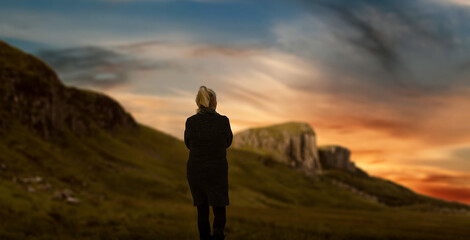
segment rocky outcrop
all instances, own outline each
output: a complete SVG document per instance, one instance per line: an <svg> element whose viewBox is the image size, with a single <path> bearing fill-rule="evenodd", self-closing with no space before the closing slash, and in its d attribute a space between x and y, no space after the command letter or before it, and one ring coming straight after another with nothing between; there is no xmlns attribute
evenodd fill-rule
<svg viewBox="0 0 470 240"><path fill-rule="evenodd" d="M356 167L354 162L350 161L350 157L351 153L350 150L341 146L321 146L318 150L319 158L323 168L326 169L337 169L360 175L368 175L363 171Z"/></svg>
<svg viewBox="0 0 470 240"><path fill-rule="evenodd" d="M300 122L290 122L286 123L264 127L248 129L234 135L233 146L239 148L257 152L264 156L263 163L269 163L271 159L275 161L283 163L294 168L298 168L310 172L319 173L323 170L330 169L336 169L362 176L369 176L366 172L355 166L355 163L350 160L351 153L349 149L341 146L327 146L317 147L316 142L316 134L309 124Z"/></svg>
<svg viewBox="0 0 470 240"><path fill-rule="evenodd" d="M269 156L276 161L284 163L294 168L298 168L312 172L317 172L321 171L321 165L317 153L316 136L309 124L297 122L289 122L287 123L279 124L266 127L249 129L234 135L233 146L239 148L253 150Z"/></svg>
<svg viewBox="0 0 470 240"><path fill-rule="evenodd" d="M137 124L130 114L125 111L117 102L104 94L65 86L59 79L57 75L47 64L35 57L0 41L0 119L0 128L6 128L13 120L29 127L42 137L48 139L63 134L66 130L78 135L86 135L93 134L97 128L110 132L117 128L127 128L136 129Z"/></svg>

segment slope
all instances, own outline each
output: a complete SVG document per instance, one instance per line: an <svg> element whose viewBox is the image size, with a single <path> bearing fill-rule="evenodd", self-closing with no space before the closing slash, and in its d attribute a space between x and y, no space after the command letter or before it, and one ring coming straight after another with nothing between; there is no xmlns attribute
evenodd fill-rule
<svg viewBox="0 0 470 240"><path fill-rule="evenodd" d="M135 122L115 101L99 93L63 86L49 67L39 60L0 41L0 88L2 92L0 106L2 117L0 130L0 239L194 239L197 234L196 217L186 179L186 160L189 153L182 141L159 131ZM379 239L387 238L418 239L425 237L431 239L458 239L465 236L470 219L467 215L435 214L413 212L406 209L388 207L363 198L320 179L310 178L281 164L264 161L262 155L248 151L231 148L228 152L229 170L229 191L231 204L228 209L227 235L234 239ZM47 104L34 107L40 98ZM74 98L70 99L67 93L71 88ZM382 229L383 226L394 226L394 229ZM25 96L16 102L14 96Z"/></svg>

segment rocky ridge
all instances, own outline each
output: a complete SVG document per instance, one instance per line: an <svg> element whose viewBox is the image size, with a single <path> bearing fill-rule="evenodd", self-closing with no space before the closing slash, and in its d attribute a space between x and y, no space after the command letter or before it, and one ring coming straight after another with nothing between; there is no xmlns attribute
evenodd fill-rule
<svg viewBox="0 0 470 240"><path fill-rule="evenodd" d="M312 172L319 172L322 168L319 160L315 133L308 123L294 122L289 122L266 127L249 129L236 134L234 137L233 146L238 148L254 150L261 153L266 154L275 160L284 163L290 167L302 169Z"/></svg>
<svg viewBox="0 0 470 240"><path fill-rule="evenodd" d="M336 145L332 145L330 146L320 146L318 149L319 158L322 165L323 169L337 169L341 170L358 175L366 176L369 174L354 165L356 164L350 160L351 152L350 150L344 147Z"/></svg>
<svg viewBox="0 0 470 240"><path fill-rule="evenodd" d="M56 73L48 65L38 58L13 47L0 40L0 128L4 128L16 121L32 129L43 138L51 139L69 130L77 135L89 135L95 133L97 128L111 132L117 127L135 129L137 125L132 116L124 110L119 103L104 94L65 86L59 79Z"/></svg>
<svg viewBox="0 0 470 240"><path fill-rule="evenodd" d="M367 173L355 166L354 162L350 160L350 152L347 148L340 146L317 146L316 141L317 137L313 129L308 123L300 122L289 122L285 123L264 127L248 129L239 133L235 134L233 143L234 147L251 150L267 155L274 160L285 164L291 167L308 171L306 172L320 173L325 169L337 169L361 176L367 176Z"/></svg>

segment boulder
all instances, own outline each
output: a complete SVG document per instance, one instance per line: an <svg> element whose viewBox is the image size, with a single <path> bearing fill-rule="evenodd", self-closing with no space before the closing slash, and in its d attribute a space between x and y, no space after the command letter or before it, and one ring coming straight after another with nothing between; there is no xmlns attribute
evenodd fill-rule
<svg viewBox="0 0 470 240"><path fill-rule="evenodd" d="M75 197L75 193L72 190L68 189L63 189L65 190L61 190L55 191L52 197L52 199L57 200L62 200L70 204L76 204L80 203L80 201L79 199Z"/></svg>

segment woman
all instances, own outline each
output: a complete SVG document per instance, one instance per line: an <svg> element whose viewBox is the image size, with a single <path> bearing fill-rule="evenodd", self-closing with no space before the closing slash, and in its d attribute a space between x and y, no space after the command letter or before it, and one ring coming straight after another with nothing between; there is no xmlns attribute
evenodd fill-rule
<svg viewBox="0 0 470 240"><path fill-rule="evenodd" d="M226 149L231 145L233 136L228 118L216 112L217 101L215 92L211 89L201 86L196 97L197 113L188 118L187 117L184 135L184 141L187 147L190 151L187 163L187 177L193 199L194 206L197 206L198 220L198 227L201 240L212 239L225 239L224 231L226 220L226 211L225 206L229 205L228 190L228 163L226 157ZM209 220L209 206L213 207L214 218L213 227L213 237L211 231Z"/></svg>

